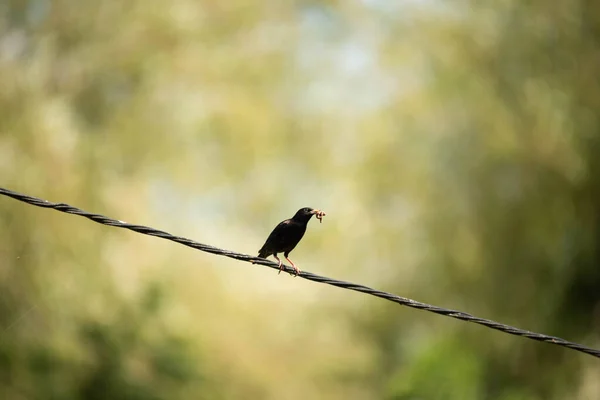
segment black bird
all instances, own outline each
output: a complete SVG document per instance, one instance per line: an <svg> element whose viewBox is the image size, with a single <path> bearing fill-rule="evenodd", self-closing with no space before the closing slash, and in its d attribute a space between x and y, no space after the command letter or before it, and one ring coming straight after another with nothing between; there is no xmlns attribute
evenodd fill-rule
<svg viewBox="0 0 600 400"><path fill-rule="evenodd" d="M287 219L279 223L270 234L265 243L259 251L258 256L264 258L273 255L279 264L279 274L283 269L282 261L278 258L277 254L283 252L286 259L292 266L295 270L297 276L300 271L288 257L290 252L293 250L302 238L307 228L307 224L314 214L320 221L325 214L324 212L307 207L297 211L291 219Z"/></svg>

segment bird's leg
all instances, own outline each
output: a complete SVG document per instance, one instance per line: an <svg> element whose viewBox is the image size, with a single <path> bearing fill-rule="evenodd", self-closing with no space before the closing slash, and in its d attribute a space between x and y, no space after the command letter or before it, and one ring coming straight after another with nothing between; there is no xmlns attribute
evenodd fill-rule
<svg viewBox="0 0 600 400"><path fill-rule="evenodd" d="M298 276L299 272L300 274L300 269L297 267L295 265L286 255L286 260L290 263L295 270L295 275L293 276Z"/></svg>
<svg viewBox="0 0 600 400"><path fill-rule="evenodd" d="M283 269L283 265L282 261L278 258L276 254L273 254L274 258L278 261L279 270L278 274L280 274Z"/></svg>

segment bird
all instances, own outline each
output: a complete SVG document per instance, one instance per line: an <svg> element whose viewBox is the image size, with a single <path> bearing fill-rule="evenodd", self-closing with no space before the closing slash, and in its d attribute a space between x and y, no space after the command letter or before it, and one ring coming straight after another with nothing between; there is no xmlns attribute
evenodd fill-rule
<svg viewBox="0 0 600 400"><path fill-rule="evenodd" d="M283 269L283 265L277 254L283 252L286 260L291 264L295 271L295 277L300 273L299 269L289 258L289 254L296 246L302 238L305 233L309 221L314 214L322 223L322 217L326 215L323 211L309 207L305 207L298 210L292 218L282 221L275 227L258 253L258 257L264 258L273 255L278 262L279 270L278 275Z"/></svg>

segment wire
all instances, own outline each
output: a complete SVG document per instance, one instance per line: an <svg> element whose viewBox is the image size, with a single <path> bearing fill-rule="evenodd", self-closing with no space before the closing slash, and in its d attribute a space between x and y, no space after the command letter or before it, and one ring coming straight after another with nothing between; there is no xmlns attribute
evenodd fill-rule
<svg viewBox="0 0 600 400"><path fill-rule="evenodd" d="M427 311L468 322L485 326L502 332L564 347L600 358L600 350L595 349L557 337L551 336L517 328L487 319L477 317L464 312L431 305L358 284L329 278L308 272L303 271L298 275L305 279L367 294L388 300L404 306ZM172 235L163 231L140 225L131 224L123 221L112 219L102 215L88 212L64 203L53 203L45 200L11 191L0 187L0 194L35 206L54 209L59 211L84 217L101 224L111 226L128 229L143 234L157 237L175 242L205 252L261 265L278 270L278 264L269 260L222 249L193 241L189 239ZM294 269L284 264L285 271L292 274Z"/></svg>

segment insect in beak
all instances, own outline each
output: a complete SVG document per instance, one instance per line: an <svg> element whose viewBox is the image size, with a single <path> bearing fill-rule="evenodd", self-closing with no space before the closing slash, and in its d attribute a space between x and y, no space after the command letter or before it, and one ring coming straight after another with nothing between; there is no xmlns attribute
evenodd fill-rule
<svg viewBox="0 0 600 400"><path fill-rule="evenodd" d="M321 224L322 222L322 218L327 215L326 214L326 213L320 210L316 209L311 212L313 214L314 214Z"/></svg>

